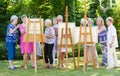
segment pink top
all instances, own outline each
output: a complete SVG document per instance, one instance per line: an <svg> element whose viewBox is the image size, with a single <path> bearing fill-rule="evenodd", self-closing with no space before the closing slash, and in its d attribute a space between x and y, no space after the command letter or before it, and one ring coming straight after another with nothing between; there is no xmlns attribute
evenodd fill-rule
<svg viewBox="0 0 120 76"><path fill-rule="evenodd" d="M22 35L21 33L20 40L20 44L21 52L23 55L26 51L27 54L29 54L33 52L33 42L24 42L23 39L24 41L24 36L26 32L26 27L21 24L20 25L19 30L22 31L23 29L24 33Z"/></svg>

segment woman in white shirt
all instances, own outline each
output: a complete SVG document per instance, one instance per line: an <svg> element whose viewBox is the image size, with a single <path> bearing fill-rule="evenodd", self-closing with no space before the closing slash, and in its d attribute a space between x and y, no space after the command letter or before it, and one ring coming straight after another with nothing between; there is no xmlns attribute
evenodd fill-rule
<svg viewBox="0 0 120 76"><path fill-rule="evenodd" d="M116 47L118 47L117 35L116 30L116 29L113 25L113 18L112 17L108 17L107 19L106 17L106 23L108 27L107 38L107 51L108 49L107 55L108 61L108 65L107 69L111 69L115 67L119 67L118 60L116 54Z"/></svg>

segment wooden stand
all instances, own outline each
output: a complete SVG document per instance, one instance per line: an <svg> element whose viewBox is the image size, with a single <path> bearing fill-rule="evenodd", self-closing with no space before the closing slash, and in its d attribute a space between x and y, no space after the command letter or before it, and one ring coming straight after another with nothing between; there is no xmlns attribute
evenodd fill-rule
<svg viewBox="0 0 120 76"><path fill-rule="evenodd" d="M94 64L94 68L96 68L95 63L95 59L94 61L95 57L94 59L94 52L95 54L94 49L95 49L93 45L94 43L92 39L92 34L91 27L92 25L87 28L89 28L89 32L87 32L86 19L87 21L86 10L86 0L84 0L85 9L84 10L85 14L84 12L84 21L85 19L84 24L83 26L80 26L80 35L78 45L78 65L79 67L80 59L80 47L82 43L84 46L84 60L83 71L87 70L86 69L86 64L88 63L87 60L87 44L90 44L92 48L92 60ZM87 36L90 36L90 42L87 42ZM84 38L84 42L82 42L81 38L82 40L82 35ZM84 29L84 32L82 32L82 29Z"/></svg>
<svg viewBox="0 0 120 76"><path fill-rule="evenodd" d="M44 51L43 46L44 48L43 43L43 41L44 43L46 39L45 34L42 33L42 22L41 18L39 19L34 20L30 20L30 17L28 20L27 30L27 34L24 35L24 41L27 42L34 42L34 56L35 70L35 74L37 71L37 67L36 63L37 65L36 60L36 42L42 42L42 48L43 58L43 62L44 60ZM29 30L30 26L30 23L33 23L34 25L33 30L33 34L29 34L30 28ZM36 24L39 23L40 27L40 32L39 30L40 34L37 34L36 29ZM26 48L27 48L27 47L26 46Z"/></svg>
<svg viewBox="0 0 120 76"><path fill-rule="evenodd" d="M61 35L60 46L59 44L60 48L60 52L58 62L58 68L60 66L61 62L61 48L66 48L66 53L65 51L66 57L66 70L68 70L68 48L70 48L71 46L72 50L73 60L74 64L74 68L76 68L76 66L74 54L74 47L72 39L71 31L70 27L68 30L68 6L66 6L66 28L64 30L62 27ZM62 41L64 37L66 41L66 44L62 44ZM68 44L68 39L70 39L70 43L72 44ZM65 31L65 34L62 32Z"/></svg>

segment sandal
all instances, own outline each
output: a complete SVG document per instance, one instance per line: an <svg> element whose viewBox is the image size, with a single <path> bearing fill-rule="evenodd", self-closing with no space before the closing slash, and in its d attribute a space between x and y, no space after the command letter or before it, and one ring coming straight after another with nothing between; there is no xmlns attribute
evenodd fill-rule
<svg viewBox="0 0 120 76"><path fill-rule="evenodd" d="M15 67L10 67L9 69L14 70L18 69Z"/></svg>

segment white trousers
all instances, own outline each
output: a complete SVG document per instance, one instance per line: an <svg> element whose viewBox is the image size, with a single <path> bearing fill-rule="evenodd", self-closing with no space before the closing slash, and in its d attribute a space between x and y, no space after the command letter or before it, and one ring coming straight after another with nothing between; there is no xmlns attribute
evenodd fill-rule
<svg viewBox="0 0 120 76"><path fill-rule="evenodd" d="M115 46L112 46L111 49L108 45L107 48L108 51L107 52L108 63L108 67L111 68L119 66L118 61L116 54L116 50Z"/></svg>
<svg viewBox="0 0 120 76"><path fill-rule="evenodd" d="M52 53L53 59L53 64L55 64L55 58L57 52L57 58L58 56L58 43L57 42L58 40L56 39L58 39L55 35L54 45Z"/></svg>
<svg viewBox="0 0 120 76"><path fill-rule="evenodd" d="M87 57L88 61L91 61L92 59L92 53L93 49L92 51L92 46L87 46ZM96 44L94 47L94 59L98 61L98 56L96 48Z"/></svg>

